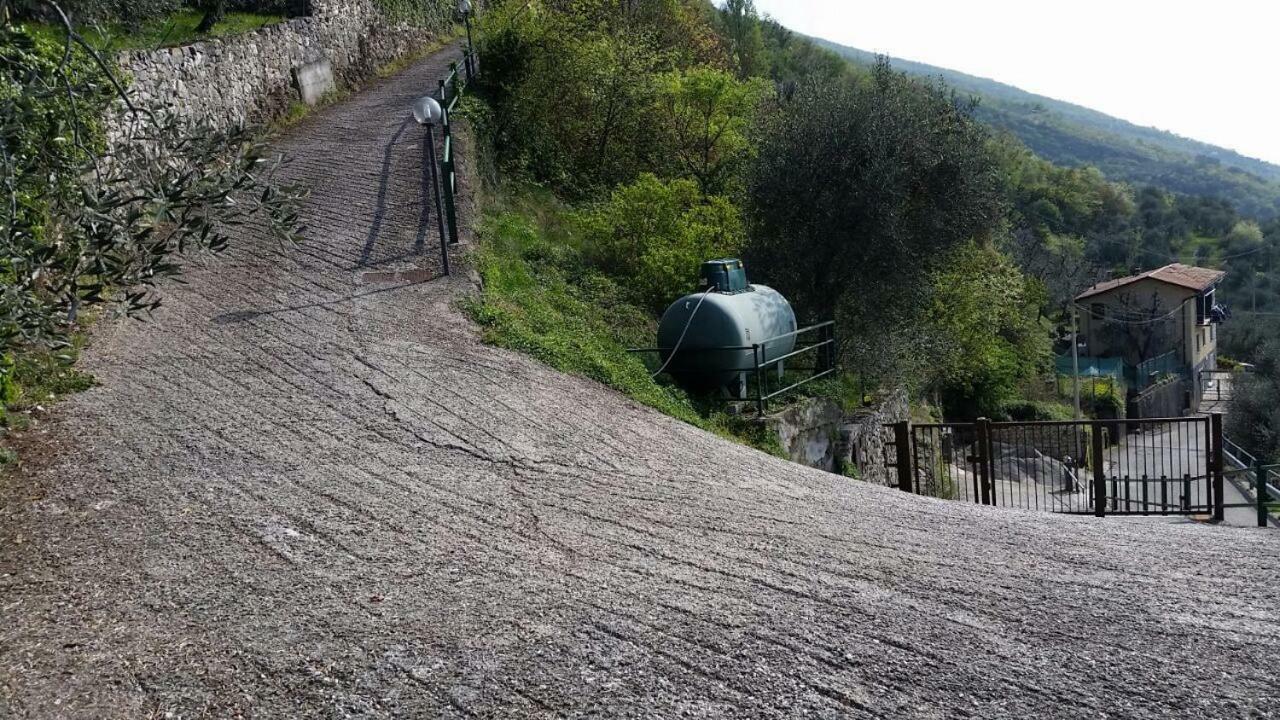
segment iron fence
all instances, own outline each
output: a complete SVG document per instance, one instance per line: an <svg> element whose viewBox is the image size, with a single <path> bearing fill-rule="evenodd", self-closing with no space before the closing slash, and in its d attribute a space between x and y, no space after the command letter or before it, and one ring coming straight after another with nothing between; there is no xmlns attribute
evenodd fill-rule
<svg viewBox="0 0 1280 720"><path fill-rule="evenodd" d="M1210 416L1103 420L1032 422L993 422L983 419L970 423L890 424L892 457L886 461L896 469L897 487L906 492L989 505L1075 514L1110 515L1206 515L1223 520L1226 473L1220 414Z"/></svg>

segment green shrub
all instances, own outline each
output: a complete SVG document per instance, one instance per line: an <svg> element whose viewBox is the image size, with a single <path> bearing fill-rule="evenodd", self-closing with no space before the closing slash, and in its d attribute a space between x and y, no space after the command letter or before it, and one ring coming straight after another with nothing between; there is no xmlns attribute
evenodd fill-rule
<svg viewBox="0 0 1280 720"><path fill-rule="evenodd" d="M784 458L785 453L778 438L747 418L727 414L719 401L708 397L693 397L671 384L655 381L643 356L626 352L629 346L651 346L656 329L656 319L650 311L634 303L613 278L598 271L583 254L579 218L546 192L528 191L500 196L481 224L475 262L483 283L483 293L467 301L464 307L481 328L485 342L523 352L559 370L592 378L670 416Z"/></svg>
<svg viewBox="0 0 1280 720"><path fill-rule="evenodd" d="M639 304L657 313L675 299L695 289L700 262L737 253L742 232L741 220L735 207L726 197L704 197L693 180L664 181L645 173L635 183L616 189L608 200L581 214L584 253L593 264L618 281L624 291Z"/></svg>
<svg viewBox="0 0 1280 720"><path fill-rule="evenodd" d="M58 5L74 24L87 25L98 23L118 23L128 26L135 26L150 19L163 16L182 8L183 0L59 0ZM22 20L30 19L56 23L60 19L48 4L39 0L18 0L14 9L16 18Z"/></svg>
<svg viewBox="0 0 1280 720"><path fill-rule="evenodd" d="M523 3L509 2L478 17L477 50L485 65L480 87L494 105L496 122L492 134L495 150L508 170L522 172L572 198L592 197L616 185L633 181L642 171L656 172L671 166L670 119L660 110L659 97L664 75L700 58L701 51L690 52L691 41L706 36L706 16L676 2L637 2L624 11L611 0L582 0L571 3L541 3L522 12ZM690 97L676 87L666 98ZM717 109L713 118L726 117Z"/></svg>
<svg viewBox="0 0 1280 720"><path fill-rule="evenodd" d="M1112 419L1122 417L1127 409L1126 396L1127 392L1123 384L1110 377L1093 378L1089 377L1080 377L1080 402L1083 413L1093 418ZM1057 384L1061 397L1070 400L1073 392L1073 384L1070 376L1058 376Z"/></svg>
<svg viewBox="0 0 1280 720"><path fill-rule="evenodd" d="M1074 408L1063 403L1042 401L1016 400L1005 403L1002 408L1002 419L1021 422L1044 421L1064 421L1074 419Z"/></svg>
<svg viewBox="0 0 1280 720"><path fill-rule="evenodd" d="M673 176L694 178L704 193L717 194L740 189L740 169L753 155L755 144L749 134L756 112L771 89L770 83L759 78L743 81L726 72L710 68L696 68L664 74L657 84L658 98L657 105L663 119L662 126L667 132L661 157L669 158L671 165L668 170Z"/></svg>

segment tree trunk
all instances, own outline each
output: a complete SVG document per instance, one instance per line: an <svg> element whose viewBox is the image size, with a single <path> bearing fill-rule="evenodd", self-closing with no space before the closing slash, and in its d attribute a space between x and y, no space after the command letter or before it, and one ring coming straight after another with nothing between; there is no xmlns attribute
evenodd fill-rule
<svg viewBox="0 0 1280 720"><path fill-rule="evenodd" d="M205 9L205 14L195 30L198 34L206 34L211 32L215 25L223 19L225 15L226 0L207 0L202 4Z"/></svg>

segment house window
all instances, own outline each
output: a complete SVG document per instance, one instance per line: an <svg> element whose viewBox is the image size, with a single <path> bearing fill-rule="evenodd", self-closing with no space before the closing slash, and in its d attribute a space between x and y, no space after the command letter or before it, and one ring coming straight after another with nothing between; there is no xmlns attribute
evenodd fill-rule
<svg viewBox="0 0 1280 720"><path fill-rule="evenodd" d="M1211 316L1212 309L1214 305L1214 290L1210 289L1198 297L1196 305L1197 313L1197 322L1201 324L1206 323Z"/></svg>

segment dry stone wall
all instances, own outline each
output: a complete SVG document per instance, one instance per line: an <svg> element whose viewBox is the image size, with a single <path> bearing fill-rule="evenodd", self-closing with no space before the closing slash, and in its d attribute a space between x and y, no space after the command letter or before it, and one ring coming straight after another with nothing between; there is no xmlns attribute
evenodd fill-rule
<svg viewBox="0 0 1280 720"><path fill-rule="evenodd" d="M391 23L371 0L311 0L311 15L292 19L245 34L202 41L187 46L146 51L125 51L118 56L120 66L132 79L132 90L144 103L171 107L181 114L205 117L220 129L242 122L254 123L270 120L300 97L296 75L301 68L327 62L341 85L354 86L370 77L378 67L419 50L450 25L452 2L439 1L421 27Z"/></svg>
<svg viewBox="0 0 1280 720"><path fill-rule="evenodd" d="M841 443L838 456L843 467L857 468L858 478L868 482L885 485L896 485L896 477L890 477L891 470L886 466L886 446L890 438L884 426L907 420L910 412L909 398L905 390L897 390L890 393L875 404L855 411L845 418L841 431Z"/></svg>
<svg viewBox="0 0 1280 720"><path fill-rule="evenodd" d="M792 461L831 472L855 469L860 479L879 484L893 484L897 480L890 477L884 461L888 435L883 426L905 420L909 417L909 400L905 391L899 390L890 393L876 404L845 414L837 402L823 398L814 398L798 401L764 419L765 426L777 436L782 447Z"/></svg>

